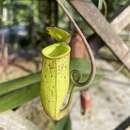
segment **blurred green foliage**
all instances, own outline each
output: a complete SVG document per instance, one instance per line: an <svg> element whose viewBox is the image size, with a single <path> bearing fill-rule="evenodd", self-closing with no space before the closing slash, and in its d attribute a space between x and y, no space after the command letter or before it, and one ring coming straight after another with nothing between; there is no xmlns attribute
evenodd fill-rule
<svg viewBox="0 0 130 130"><path fill-rule="evenodd" d="M27 37L28 40L23 40L25 43L34 48L35 47L43 47L43 40L46 44L47 43L49 42L48 37L45 32L45 28L48 26L58 26L65 29L71 31L69 32L73 32L73 29L71 24L67 17L65 17L65 15L62 9L58 7L58 6L55 0L0 0L0 28L5 27L19 26L22 25L26 26L28 36ZM107 15L107 19L111 20L113 16L113 15L118 8L123 6L127 4L130 1L128 0L90 0L98 7L99 1L101 5L102 1L106 1L108 9L107 7L107 11L108 13ZM83 29L85 34L87 34L87 36L92 34L93 32L86 23L75 11L66 1L66 6L70 11L73 15L75 19L78 23L81 28ZM18 38L16 37L16 39L20 39ZM18 43L20 42L18 41L17 41ZM85 0L87 1L89 0Z"/></svg>
<svg viewBox="0 0 130 130"><path fill-rule="evenodd" d="M130 2L129 0L105 0L107 1L108 11L108 16L107 17L110 21L111 19L112 18L114 13L117 12L117 14L120 7L120 10L123 6L127 5L128 2Z"/></svg>

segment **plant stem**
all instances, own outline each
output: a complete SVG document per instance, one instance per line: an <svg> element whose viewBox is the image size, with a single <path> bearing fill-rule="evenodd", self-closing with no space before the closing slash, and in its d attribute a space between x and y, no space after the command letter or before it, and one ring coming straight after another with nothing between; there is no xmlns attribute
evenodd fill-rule
<svg viewBox="0 0 130 130"><path fill-rule="evenodd" d="M57 1L60 6L64 11L70 20L73 24L77 31L81 37L85 45L88 52L88 54L90 58L91 66L91 70L89 78L87 79L87 83L86 87L90 85L94 79L95 78L96 70L96 65L92 50L91 49L84 35L75 21L69 12L61 1L62 0L57 0Z"/></svg>

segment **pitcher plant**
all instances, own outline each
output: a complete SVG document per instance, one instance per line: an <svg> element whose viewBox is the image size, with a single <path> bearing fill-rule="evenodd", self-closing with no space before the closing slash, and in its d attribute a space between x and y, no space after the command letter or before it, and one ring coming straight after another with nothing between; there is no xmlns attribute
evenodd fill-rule
<svg viewBox="0 0 130 130"><path fill-rule="evenodd" d="M50 45L42 50L42 72L41 79L40 94L41 100L44 110L49 117L54 120L59 120L69 113L71 104L72 95L74 88L75 88L79 87L80 89L87 84L87 81L80 83L79 84L80 79L82 76L79 71L80 70L71 70L71 73L70 70L70 55L71 49L67 43L69 42L70 38L70 34L61 29L54 27L48 27L47 29L50 35L58 41L58 42L51 45Z"/></svg>

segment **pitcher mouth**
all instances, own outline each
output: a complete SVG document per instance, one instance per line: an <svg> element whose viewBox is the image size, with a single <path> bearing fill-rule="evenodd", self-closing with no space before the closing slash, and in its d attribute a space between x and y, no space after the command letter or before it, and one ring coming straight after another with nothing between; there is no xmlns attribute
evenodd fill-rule
<svg viewBox="0 0 130 130"><path fill-rule="evenodd" d="M55 59L63 57L70 53L71 49L70 46L64 43L56 43L54 44L53 44L43 49L42 52L43 56L44 56L51 59Z"/></svg>

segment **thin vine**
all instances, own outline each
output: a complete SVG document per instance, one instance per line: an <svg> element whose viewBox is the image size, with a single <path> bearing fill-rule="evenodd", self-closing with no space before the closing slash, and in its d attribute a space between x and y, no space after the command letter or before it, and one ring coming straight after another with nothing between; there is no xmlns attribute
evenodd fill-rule
<svg viewBox="0 0 130 130"><path fill-rule="evenodd" d="M88 79L84 82L79 82L78 80L78 82L74 79L72 79L76 86L81 86L85 85L85 88L81 87L78 88L84 89L88 89L88 85L89 87L90 85L94 79L95 78L96 70L96 65L92 50L91 49L88 42L87 41L84 35L75 21L68 10L67 9L64 4L65 4L65 0L56 0L60 6L64 11L70 20L73 24L77 31L81 37L83 41L88 52L89 58L90 56L91 67L91 71ZM74 72L75 74L75 71Z"/></svg>

